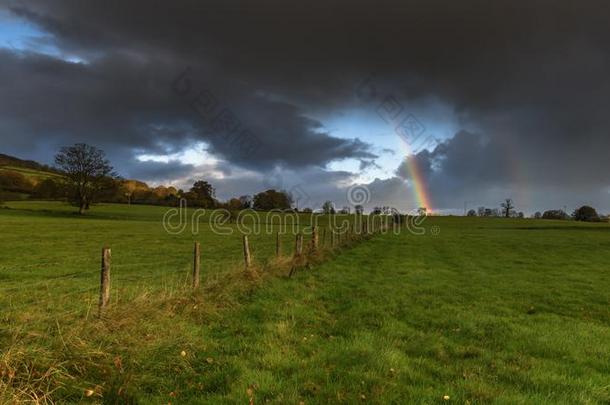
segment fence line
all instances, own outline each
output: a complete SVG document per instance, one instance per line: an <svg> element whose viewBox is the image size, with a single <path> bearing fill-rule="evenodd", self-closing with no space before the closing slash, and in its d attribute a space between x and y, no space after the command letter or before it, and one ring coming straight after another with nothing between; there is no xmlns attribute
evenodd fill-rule
<svg viewBox="0 0 610 405"><path fill-rule="evenodd" d="M193 290L199 289L200 281L201 261L200 257L201 249L199 242L195 242L195 247L190 260L192 267L189 266L185 256L185 261L173 260L159 263L159 261L112 264L110 257L110 249L104 247L102 255L101 266L98 270L70 273L52 277L33 283L10 288L0 288L0 292L17 291L46 284L47 292L51 283L60 280L66 280L75 279L95 274L100 274L100 285L56 296L58 300L88 292L99 291L99 300L98 307L100 315L106 307L110 305L111 287L118 283L133 282L182 274L185 281L191 280L191 286ZM370 229L364 222L360 224L361 229L357 230L355 224L344 233L335 232L332 228L323 227L323 233L320 241L320 229L314 226L306 244L303 233L298 233L295 237L295 243L289 277L299 268L305 266L310 267L310 258L324 251L333 252L347 244L365 239L374 234L378 234L389 228L386 224ZM250 242L247 235L242 235L242 245L243 263L246 270L253 270L255 258L252 254ZM118 273L118 277L111 271L114 269L129 268L129 269L149 266L157 271L145 276L137 273L127 274ZM50 296L18 306L9 306L9 311L13 312L36 304L47 303L47 308L52 301ZM280 232L275 235L275 257L282 257ZM159 269L175 266L179 268L169 271L159 271ZM326 243L327 231L330 235L330 247ZM87 262L92 259L87 256Z"/></svg>

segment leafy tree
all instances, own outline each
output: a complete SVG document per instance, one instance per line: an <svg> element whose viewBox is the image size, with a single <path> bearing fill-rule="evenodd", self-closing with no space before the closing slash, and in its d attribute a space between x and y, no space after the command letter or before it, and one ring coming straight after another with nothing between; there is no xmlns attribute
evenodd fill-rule
<svg viewBox="0 0 610 405"><path fill-rule="evenodd" d="M372 215L381 215L381 214L383 211L382 207L380 207L376 206L376 208L375 206L371 212Z"/></svg>
<svg viewBox="0 0 610 405"><path fill-rule="evenodd" d="M301 210L303 211L301 212L306 213L311 213L313 212L312 208L307 207Z"/></svg>
<svg viewBox="0 0 610 405"><path fill-rule="evenodd" d="M392 214L392 219L394 224L399 224L403 223L403 217L397 209L393 209Z"/></svg>
<svg viewBox="0 0 610 405"><path fill-rule="evenodd" d="M43 199L56 199L65 197L66 193L65 188L62 182L48 178L35 185L32 195L34 198Z"/></svg>
<svg viewBox="0 0 610 405"><path fill-rule="evenodd" d="M493 209L484 207L479 207L478 211L478 215L481 217L496 217L500 216L500 211L496 208Z"/></svg>
<svg viewBox="0 0 610 405"><path fill-rule="evenodd" d="M418 216L426 216L427 214L427 208L425 207L419 207L417 211L418 211Z"/></svg>
<svg viewBox="0 0 610 405"><path fill-rule="evenodd" d="M536 219L540 219L542 218L542 214L541 212L537 212L534 214L534 218Z"/></svg>
<svg viewBox="0 0 610 405"><path fill-rule="evenodd" d="M467 216L469 217L473 217L477 216L477 212L473 209L472 209L468 211Z"/></svg>
<svg viewBox="0 0 610 405"><path fill-rule="evenodd" d="M587 206L582 206L574 211L572 215L573 219L577 221L592 222L599 222L600 218L597 212L593 207Z"/></svg>
<svg viewBox="0 0 610 405"><path fill-rule="evenodd" d="M100 183L99 189L96 199L101 202L125 202L125 195L122 186L122 181L112 178L104 178ZM146 186L146 193L138 193L138 198L144 198L142 202L152 204L156 203L156 199L149 198L152 194L150 189Z"/></svg>
<svg viewBox="0 0 610 405"><path fill-rule="evenodd" d="M252 197L248 195L244 195L239 197L239 201L240 201L242 209L247 209L252 207Z"/></svg>
<svg viewBox="0 0 610 405"><path fill-rule="evenodd" d="M240 210L242 209L242 205L241 201L237 198L232 198L224 204L229 211Z"/></svg>
<svg viewBox="0 0 610 405"><path fill-rule="evenodd" d="M205 181L196 181L190 190L187 194L187 198L193 205L202 207L207 208L212 208L216 205L215 194L215 190L209 182Z"/></svg>
<svg viewBox="0 0 610 405"><path fill-rule="evenodd" d="M510 217L514 211L515 206L514 205L513 200L509 198L508 198L501 204L503 216L506 218Z"/></svg>
<svg viewBox="0 0 610 405"><path fill-rule="evenodd" d="M548 210L543 213L542 218L543 219L547 219L564 220L569 218L567 214L562 210Z"/></svg>
<svg viewBox="0 0 610 405"><path fill-rule="evenodd" d="M364 211L364 207L361 205L359 204L354 206L354 210L357 215L362 215Z"/></svg>
<svg viewBox="0 0 610 405"><path fill-rule="evenodd" d="M252 206L255 210L268 211L274 209L278 209L285 210L290 209L292 204L292 200L289 194L285 192L271 189L266 191L259 193L255 195L252 201Z"/></svg>
<svg viewBox="0 0 610 405"><path fill-rule="evenodd" d="M328 200L329 201L325 201L322 206L322 210L324 214L335 214L336 212L334 205L334 204L332 201Z"/></svg>
<svg viewBox="0 0 610 405"><path fill-rule="evenodd" d="M128 204L146 199L146 197L150 197L151 190L146 183L140 181L134 180L122 180L117 194L121 201L125 201L126 198Z"/></svg>
<svg viewBox="0 0 610 405"><path fill-rule="evenodd" d="M350 214L351 212L351 208L349 206L345 206L338 212L341 214Z"/></svg>
<svg viewBox="0 0 610 405"><path fill-rule="evenodd" d="M70 192L70 198L79 208L79 214L83 214L85 210L94 202L96 195L103 186L105 179L116 177L110 162L107 160L103 151L95 147L82 143L71 146L61 148L59 153L55 157L55 162L58 167L65 174Z"/></svg>

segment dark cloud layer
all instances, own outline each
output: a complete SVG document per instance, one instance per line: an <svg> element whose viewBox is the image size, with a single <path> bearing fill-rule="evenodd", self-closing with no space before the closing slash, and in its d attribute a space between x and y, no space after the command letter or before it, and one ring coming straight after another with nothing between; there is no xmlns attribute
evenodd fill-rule
<svg viewBox="0 0 610 405"><path fill-rule="evenodd" d="M585 192L587 197L606 203L610 160L606 156L610 146L610 77L610 10L603 1L560 2L547 0L519 1L448 0L317 1L303 3L279 1L183 1L179 2L22 0L5 3L9 12L49 33L56 47L89 62L77 65L53 57L4 51L0 55L0 135L7 152L30 150L32 141L42 146L39 156L58 144L86 139L103 147L127 163L135 151L153 153L173 152L202 139L210 144L210 149L234 164L263 172L278 166L290 168L321 167L334 160L356 157L371 167L376 156L368 142L335 138L313 116L320 111L331 112L354 104L354 86L374 72L379 88L388 89L414 106L431 96L452 107L463 130L432 151L423 151L415 156L428 180L430 191L442 208L461 207L461 199L485 199L485 193L509 193L525 182L532 190L561 189L565 195ZM203 91L210 91L220 111L227 108L258 145L253 151L231 142L210 123L210 117L191 109L193 98ZM192 91L185 96L172 91L172 81L189 66ZM402 177L386 180L401 189L410 176L398 169Z"/></svg>

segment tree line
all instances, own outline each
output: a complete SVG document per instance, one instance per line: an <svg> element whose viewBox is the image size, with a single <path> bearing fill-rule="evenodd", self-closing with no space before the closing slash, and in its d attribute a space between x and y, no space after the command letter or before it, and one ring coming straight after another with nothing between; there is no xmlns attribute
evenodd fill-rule
<svg viewBox="0 0 610 405"><path fill-rule="evenodd" d="M50 174L42 179L27 176L15 170L0 170L0 191L21 194L26 194L35 199L68 201L78 208L79 213L83 213L96 203L116 203L178 206L181 200L186 200L189 206L201 208L224 208L231 211L251 208L259 210L290 210L293 203L292 197L286 192L272 189L264 191L253 196L243 195L223 202L216 198L214 187L209 182L202 180L196 181L189 190L184 190L166 186L150 187L145 182L124 179L118 176L113 167L102 150L90 145L81 143L61 148L55 157L55 167L49 169L47 166L31 167Z"/></svg>
<svg viewBox="0 0 610 405"><path fill-rule="evenodd" d="M245 195L222 201L216 198L214 187L209 182L202 180L196 181L188 191L165 186L151 187L142 181L122 179L118 176L102 150L90 145L81 143L61 148L55 157L55 167L51 168L27 161L28 168L41 169L50 175L40 181L36 181L16 171L6 170L0 171L0 191L4 191L27 194L36 199L54 199L67 201L78 207L78 211L82 214L97 202L178 206L181 200L186 200L189 206L209 209L222 208L232 211L251 209L266 211L274 210L295 211L292 196L286 191L270 189L251 196ZM582 206L569 215L562 210L548 210L543 213L537 212L531 217L538 219L576 220L594 222L603 220L594 208L589 206ZM466 216L518 218L525 218L524 213L516 210L512 199L507 198L496 208L481 207L469 210ZM319 211L325 214L350 214L352 209L349 205L337 210L333 201L326 200ZM387 206L378 206L372 210L372 215L388 215L401 216L395 208ZM362 214L364 209L363 205L357 205L353 207L354 214ZM426 207L418 209L418 215L427 215ZM8 156L0 155L0 161L12 162ZM301 212L313 212L312 208L303 208Z"/></svg>
<svg viewBox="0 0 610 405"><path fill-rule="evenodd" d="M607 220L599 215L594 207L584 205L574 210L571 215L567 214L564 210L558 209L554 209L541 212L537 212L530 217L536 219L563 220L567 220L572 219L577 221L592 222L601 222ZM472 209L468 211L467 216L472 217L494 217L517 218L526 218L523 212L515 210L515 206L512 199L508 198L501 203L499 208L494 208L480 207L476 210Z"/></svg>

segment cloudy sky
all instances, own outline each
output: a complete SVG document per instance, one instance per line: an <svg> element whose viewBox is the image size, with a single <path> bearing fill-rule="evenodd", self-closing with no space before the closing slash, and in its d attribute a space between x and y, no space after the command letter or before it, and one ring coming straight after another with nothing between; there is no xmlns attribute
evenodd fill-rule
<svg viewBox="0 0 610 405"><path fill-rule="evenodd" d="M220 198L249 194L271 187L291 190L300 201L298 205L316 207L328 198L344 206L348 187L358 184L368 188L368 206L391 205L404 210L424 205L436 211L457 212L482 205L497 206L503 198L513 197L518 209L530 213L536 210L589 204L610 212L610 27L610 8L602 1L457 1L453 0L309 1L193 0L169 1L0 0L0 152L49 163L60 146L83 141L104 149L122 177L186 187L196 179L206 179L214 185Z"/></svg>

